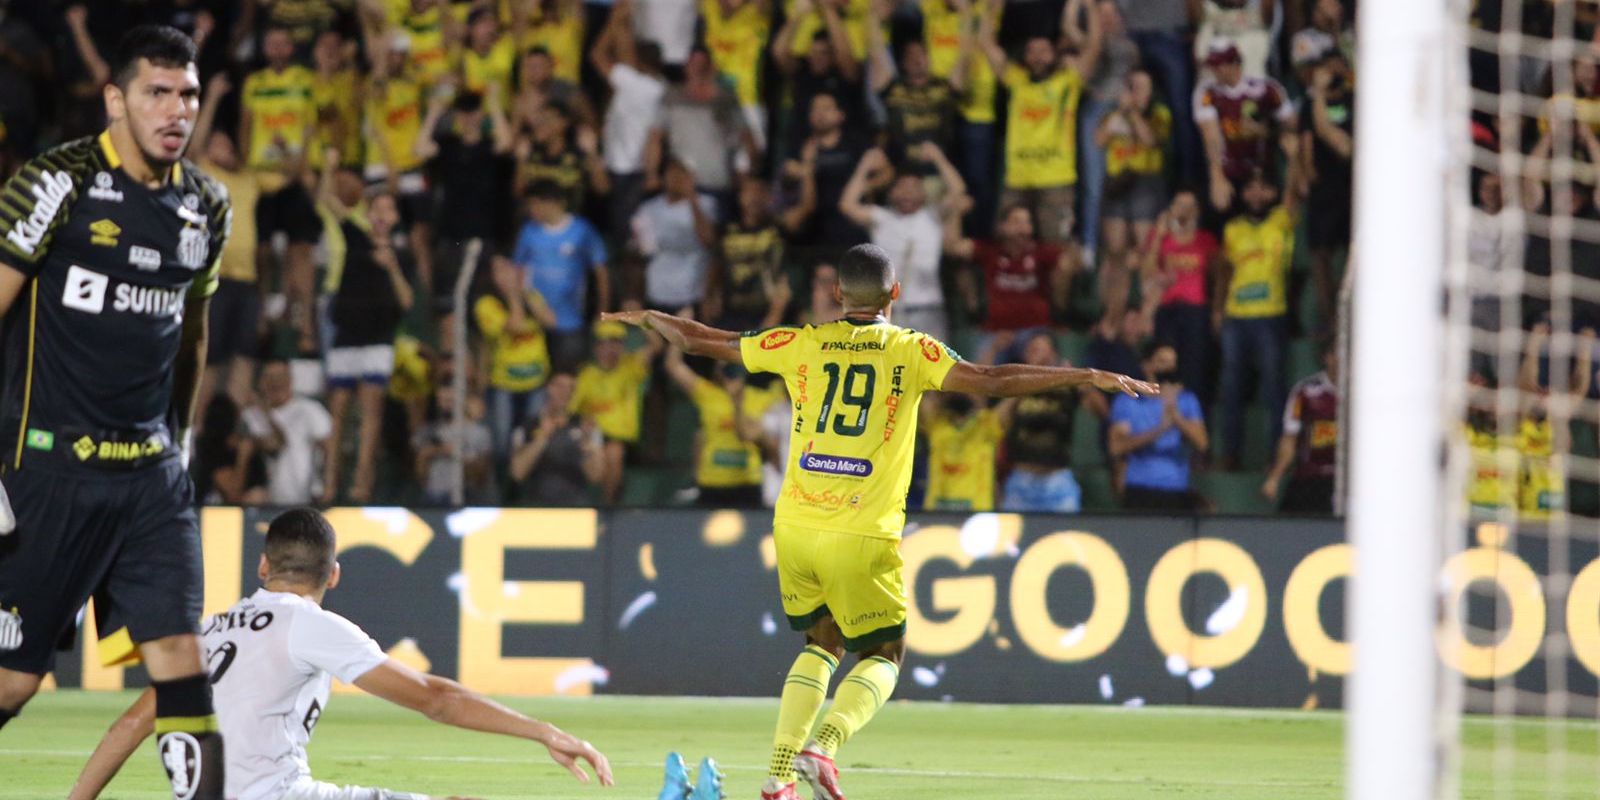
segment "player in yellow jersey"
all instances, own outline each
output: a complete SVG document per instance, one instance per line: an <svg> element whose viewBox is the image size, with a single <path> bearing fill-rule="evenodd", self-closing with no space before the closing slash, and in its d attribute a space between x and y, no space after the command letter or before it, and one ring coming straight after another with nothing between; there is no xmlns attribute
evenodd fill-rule
<svg viewBox="0 0 1600 800"><path fill-rule="evenodd" d="M794 663L784 685L769 776L760 796L765 800L797 800L796 772L811 784L816 799L843 800L833 757L838 747L872 718L894 690L903 656L907 602L898 547L910 479L920 396L927 390L1016 397L1085 385L1136 396L1156 394L1158 387L1121 375L1086 369L1024 365L985 366L966 363L935 338L891 324L891 306L902 290L886 252L874 245L858 245L839 260L836 294L845 316L834 322L738 334L655 311L612 312L604 317L653 329L684 351L782 376L794 405L788 464L773 526L783 607L793 629L806 634L806 646ZM813 739L807 740L840 659L848 649L860 658L835 693L832 709Z"/></svg>
<svg viewBox="0 0 1600 800"><path fill-rule="evenodd" d="M1066 242L1071 235L1077 178L1076 120L1079 102L1088 76L1093 74L1103 42L1099 15L1089 14L1083 47L1076 55L1060 51L1047 32L1036 32L1026 41L1022 63L1010 62L996 39L998 22L993 16L985 16L980 27L979 45L990 64L1010 93L1005 149L1005 181L1000 206L1024 205L1035 214L1039 239L1056 245ZM1067 12L1075 7L1070 3L1063 9L1062 34L1075 29Z"/></svg>

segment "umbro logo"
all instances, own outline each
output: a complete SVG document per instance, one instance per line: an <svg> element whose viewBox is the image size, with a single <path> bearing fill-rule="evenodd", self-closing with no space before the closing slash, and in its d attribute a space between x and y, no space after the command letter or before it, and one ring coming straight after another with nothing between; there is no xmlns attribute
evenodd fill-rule
<svg viewBox="0 0 1600 800"><path fill-rule="evenodd" d="M116 247L122 229L118 224L109 219L100 219L88 226L91 236L91 243L98 246Z"/></svg>

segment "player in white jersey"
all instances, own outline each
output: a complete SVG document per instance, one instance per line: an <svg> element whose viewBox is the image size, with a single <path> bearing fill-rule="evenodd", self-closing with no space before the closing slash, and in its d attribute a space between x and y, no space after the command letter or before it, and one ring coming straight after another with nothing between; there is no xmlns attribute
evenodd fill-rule
<svg viewBox="0 0 1600 800"><path fill-rule="evenodd" d="M310 774L305 747L327 705L332 677L448 725L533 740L547 747L550 757L584 782L591 780L579 762L587 762L605 786L614 784L607 758L592 746L549 723L528 718L450 680L422 673L388 658L375 641L352 622L320 606L325 592L339 583L334 530L320 514L307 508L283 512L270 524L259 570L264 587L206 622L202 635L226 749L226 796L232 800L428 800L422 795L317 782ZM153 731L154 695L147 690L108 732L85 767L70 796L71 800L95 799L131 753Z"/></svg>

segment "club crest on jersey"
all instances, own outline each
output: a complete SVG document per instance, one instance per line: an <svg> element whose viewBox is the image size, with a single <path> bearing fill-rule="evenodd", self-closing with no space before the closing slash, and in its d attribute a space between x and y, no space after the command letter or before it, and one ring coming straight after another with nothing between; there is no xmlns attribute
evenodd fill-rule
<svg viewBox="0 0 1600 800"><path fill-rule="evenodd" d="M11 609L0 608L0 651L11 651L19 649L23 642L23 638L20 615L15 608Z"/></svg>
<svg viewBox="0 0 1600 800"><path fill-rule="evenodd" d="M781 348L791 343L798 336L793 330L776 330L768 333L763 337L759 344L761 349L769 351Z"/></svg>
<svg viewBox="0 0 1600 800"><path fill-rule="evenodd" d="M71 176L65 172L42 171L39 180L30 187L35 203L28 216L16 222L7 234L7 238L18 250L27 255L33 255L66 198L71 194L74 186Z"/></svg>
<svg viewBox="0 0 1600 800"><path fill-rule="evenodd" d="M193 735L183 732L172 732L161 737L159 741L162 762L169 778L175 800L193 800L200 785L202 762L199 744Z"/></svg>
<svg viewBox="0 0 1600 800"><path fill-rule="evenodd" d="M933 363L938 363L942 357L941 348L935 341L930 338L923 338L920 343L921 352L925 359Z"/></svg>
<svg viewBox="0 0 1600 800"><path fill-rule="evenodd" d="M121 191L113 189L113 178L111 174L101 170L95 175L94 184L87 193L90 198L107 202L121 203L125 197Z"/></svg>
<svg viewBox="0 0 1600 800"><path fill-rule="evenodd" d="M178 260L183 267L192 270L198 270L204 267L209 250L208 235L204 229L186 227L181 230L178 248Z"/></svg>

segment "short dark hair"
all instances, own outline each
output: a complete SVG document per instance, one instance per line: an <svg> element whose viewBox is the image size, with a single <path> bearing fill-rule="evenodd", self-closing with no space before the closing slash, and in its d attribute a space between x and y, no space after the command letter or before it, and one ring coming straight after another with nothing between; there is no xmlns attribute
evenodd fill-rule
<svg viewBox="0 0 1600 800"><path fill-rule="evenodd" d="M1172 343L1164 339L1150 339L1140 345L1138 352L1141 363L1150 361L1160 350L1168 348L1176 349Z"/></svg>
<svg viewBox="0 0 1600 800"><path fill-rule="evenodd" d="M661 71L663 63L663 54L659 43L647 40L638 42L635 49L635 56L641 67L652 73Z"/></svg>
<svg viewBox="0 0 1600 800"><path fill-rule="evenodd" d="M532 182L526 192L526 197L531 200L557 201L565 203L567 196L566 190L553 180L547 179L539 179Z"/></svg>
<svg viewBox="0 0 1600 800"><path fill-rule="evenodd" d="M468 114L480 111L484 104L484 98L482 94L469 90L458 93L452 101L452 107L454 111Z"/></svg>
<svg viewBox="0 0 1600 800"><path fill-rule="evenodd" d="M167 68L183 68L196 62L197 51L193 40L176 28L163 25L139 25L127 31L119 41L111 68L113 83L125 91L138 72L138 61L145 60L155 66Z"/></svg>
<svg viewBox="0 0 1600 800"><path fill-rule="evenodd" d="M269 566L269 577L296 584L319 588L325 585L331 576L335 565L336 539L334 530L322 514L311 508L296 508L282 513L272 520L267 531L264 553Z"/></svg>
<svg viewBox="0 0 1600 800"><path fill-rule="evenodd" d="M881 308L889 302L891 289L894 282L894 268L890 257L882 248L872 244L860 244L848 249L838 263L839 280L847 306L858 308Z"/></svg>

